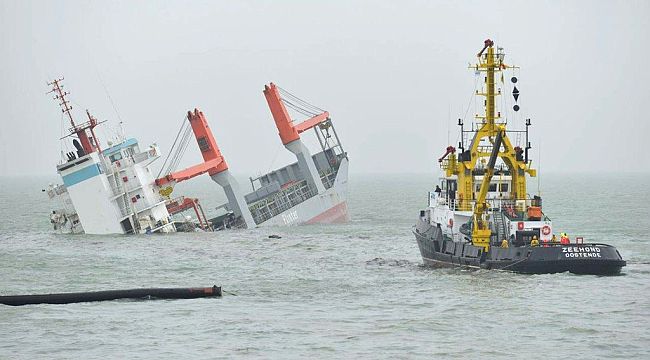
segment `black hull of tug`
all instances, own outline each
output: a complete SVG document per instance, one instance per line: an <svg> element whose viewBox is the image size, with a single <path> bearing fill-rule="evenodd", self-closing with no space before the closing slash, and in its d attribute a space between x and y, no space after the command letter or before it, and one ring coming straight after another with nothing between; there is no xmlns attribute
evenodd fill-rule
<svg viewBox="0 0 650 360"><path fill-rule="evenodd" d="M455 266L472 268L501 270L527 274L546 274L566 272L577 274L606 275L617 275L626 264L614 246L602 244L580 244L539 246L535 247L528 246L512 247L504 249L499 247L492 247L489 252L483 252L481 248L474 246L469 243L455 242L445 237L439 228L430 227L424 232L419 231L420 226L416 226L414 233L425 265L435 267L451 267Z"/></svg>

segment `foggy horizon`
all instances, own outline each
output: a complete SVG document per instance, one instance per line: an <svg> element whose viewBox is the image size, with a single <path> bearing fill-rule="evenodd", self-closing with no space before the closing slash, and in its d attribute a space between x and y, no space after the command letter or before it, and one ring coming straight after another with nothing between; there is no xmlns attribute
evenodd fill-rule
<svg viewBox="0 0 650 360"><path fill-rule="evenodd" d="M441 174L436 162L448 145L458 146L458 117L469 125L482 106L472 98L476 76L466 65L474 63L485 39L490 38L506 50L505 62L522 68L505 72L504 92L497 107L515 128L522 129L524 118L532 118L530 155L541 176L563 173L650 173L650 160L645 155L644 136L650 129L643 110L650 97L646 87L650 76L643 66L649 52L644 45L650 35L648 2L496 2L403 2L294 2L172 3L0 1L0 21L3 61L0 71L5 81L0 99L5 118L0 136L0 176L55 175L62 148L59 139L69 126L45 83L63 76L77 123L83 123L85 109L107 123L96 128L103 147L114 135L121 119L127 136L139 139L141 150L156 142L164 156L152 166L157 174L187 111L197 107L204 112L233 174L252 176L296 161L282 146L262 92L264 85L272 81L303 99L329 112L342 143L351 158L350 174ZM201 162L197 147L192 138L179 169ZM521 110L513 113L509 77L517 76ZM302 135L314 154L318 148L313 132Z"/></svg>

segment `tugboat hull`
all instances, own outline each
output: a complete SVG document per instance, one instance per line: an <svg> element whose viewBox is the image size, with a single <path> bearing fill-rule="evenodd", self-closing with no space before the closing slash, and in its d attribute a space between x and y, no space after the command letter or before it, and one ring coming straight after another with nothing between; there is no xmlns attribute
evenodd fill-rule
<svg viewBox="0 0 650 360"><path fill-rule="evenodd" d="M577 244L563 245L557 244L533 247L525 246L505 248L492 247L490 251L485 252L480 248L468 243L457 242L447 238L443 235L439 228L431 228L421 233L416 226L414 233L425 265L435 267L453 267L457 266L477 269L500 270L526 274L546 274L566 272L577 274L606 275L617 275L626 264L614 246L602 244Z"/></svg>

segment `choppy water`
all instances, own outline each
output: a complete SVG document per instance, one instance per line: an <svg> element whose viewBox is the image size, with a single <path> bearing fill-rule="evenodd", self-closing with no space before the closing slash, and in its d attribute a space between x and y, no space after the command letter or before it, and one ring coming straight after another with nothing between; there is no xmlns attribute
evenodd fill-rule
<svg viewBox="0 0 650 360"><path fill-rule="evenodd" d="M351 176L349 204L353 221L345 225L262 229L235 232L176 234L165 236L56 236L49 233L47 196L39 192L48 179L0 178L0 294L38 293L147 287L200 286L222 285L227 294L221 299L130 301L15 307L0 306L0 358L230 358L245 357L268 358L503 358L515 355L519 358L650 358L650 198L648 176L547 176L544 180L544 206L558 230L616 246L628 263L623 276L603 277L563 274L526 276L500 272L424 269L410 228L434 178L426 175L387 176ZM220 188L206 180L185 188L199 193L208 205L219 203ZM282 239L268 239L269 234L280 234Z"/></svg>

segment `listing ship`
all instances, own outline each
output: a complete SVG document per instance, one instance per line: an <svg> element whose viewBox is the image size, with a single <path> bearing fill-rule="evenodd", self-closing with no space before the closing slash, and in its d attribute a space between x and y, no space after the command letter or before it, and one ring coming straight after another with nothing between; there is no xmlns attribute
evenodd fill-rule
<svg viewBox="0 0 650 360"><path fill-rule="evenodd" d="M153 176L149 166L161 156L159 149L155 144L141 152L137 139L120 136L115 143L107 143L108 147L102 149L93 129L100 123L86 110L88 121L78 126L75 121L60 78L50 83L64 114L71 123L70 134L60 140L71 141L76 151L62 152L62 161L56 168L64 184L51 185L45 190L52 201L54 209L50 215L50 222L56 231L64 233L108 234L128 234L202 230L206 231L274 225L290 225L343 222L349 220L347 204L347 186L348 158L341 145L328 112L315 107L272 84L266 86L264 92L284 146L297 156L297 162L255 178L251 178L252 192L245 195L232 175L203 113L197 109L188 112L170 152L157 176ZM183 196L171 198L174 185L206 173L223 188L228 202L217 208L221 215L207 218L199 199ZM203 158L201 163L179 171L175 170L189 142L192 133ZM301 133L313 128L323 150L312 156L301 140ZM311 116L306 120L295 125L284 104ZM282 91L291 100L285 100L281 95ZM196 218L185 214L192 211Z"/></svg>
<svg viewBox="0 0 650 360"><path fill-rule="evenodd" d="M157 191L149 166L161 156L157 145L152 145L141 151L138 141L132 138L126 139L122 133L115 143L107 142L107 147L103 148L93 129L104 122L99 122L86 110L87 121L78 125L73 117L70 104L66 97L68 93L63 91L62 79L57 79L50 83L54 97L58 101L64 115L70 123L69 134L60 140L66 142L71 140L75 150L67 152L62 151L62 159L56 170L64 183L56 185L50 184L46 191L53 204L54 209L50 215L50 222L55 230L62 233L112 234L155 232L175 232L175 227L166 208L166 202Z"/></svg>
<svg viewBox="0 0 650 360"><path fill-rule="evenodd" d="M504 63L505 54L502 48L495 48L493 41L487 39L478 55L478 63L469 67L478 75L484 75L483 89L474 91L476 96L484 97L484 114L478 115L468 131L465 127L463 120L459 119L460 134L459 151L450 145L438 161L444 173L434 191L429 192L428 207L420 211L419 217L413 230L424 264L428 266L455 266L485 269L496 269L521 273L536 274L567 272L578 274L590 274L609 275L618 274L626 264L616 248L607 244L587 243L580 237L573 242L564 234L559 239L553 228L552 221L542 210L542 199L539 195L530 196L527 191L527 177L535 177L537 173L529 156L530 143L528 139L530 119L525 120L525 130L514 130L507 128L508 120L497 111L496 100L503 90L496 85L500 78L505 87L504 71L517 68ZM516 85L518 79L514 75L511 79L515 114L520 108L517 103L520 93ZM514 144L510 136L517 140Z"/></svg>
<svg viewBox="0 0 650 360"><path fill-rule="evenodd" d="M207 123L204 114L197 110L188 113L186 131L182 126L177 138L186 139L190 128L195 137L204 162L177 172L171 172L173 168L165 170L169 174L154 180L163 195L169 196L175 184L206 173L224 189L228 202L216 208L222 214L208 219L199 211L195 211L198 219L197 227L204 230L219 230L229 228L253 228L259 226L277 226L311 224L328 224L349 221L347 198L348 157L342 146L328 112L308 103L270 82L264 89L264 94L284 147L296 156L297 162L250 179L252 191L244 195L235 178L229 173L228 166ZM322 150L313 156L301 138L302 134L313 129ZM172 159L185 151L186 141L181 140L173 149ZM290 115L287 107L308 117L305 121L297 123ZM171 200L172 204L193 203L185 200ZM175 204L171 209L176 210Z"/></svg>

